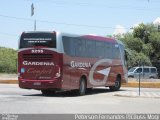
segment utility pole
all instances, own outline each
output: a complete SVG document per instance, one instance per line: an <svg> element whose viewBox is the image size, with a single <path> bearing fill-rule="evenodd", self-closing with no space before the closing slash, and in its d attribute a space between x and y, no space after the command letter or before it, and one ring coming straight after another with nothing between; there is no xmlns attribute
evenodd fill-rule
<svg viewBox="0 0 160 120"><path fill-rule="evenodd" d="M141 88L140 90L141 86L141 72L143 73L143 69L142 67L142 71L139 71L139 95L140 97ZM139 68L141 68L142 64L142 60L140 58L139 63Z"/></svg>
<svg viewBox="0 0 160 120"><path fill-rule="evenodd" d="M34 16L35 10L33 2L31 5L31 17ZM36 31L36 18L34 21L34 31Z"/></svg>

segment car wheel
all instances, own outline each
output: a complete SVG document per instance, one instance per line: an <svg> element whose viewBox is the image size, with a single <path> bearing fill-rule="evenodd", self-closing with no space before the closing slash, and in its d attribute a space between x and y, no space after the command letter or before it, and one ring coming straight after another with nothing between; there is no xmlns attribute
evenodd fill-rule
<svg viewBox="0 0 160 120"><path fill-rule="evenodd" d="M152 75L150 78L151 79L155 79Z"/></svg>
<svg viewBox="0 0 160 120"><path fill-rule="evenodd" d="M128 76L128 78L134 78L134 76Z"/></svg>

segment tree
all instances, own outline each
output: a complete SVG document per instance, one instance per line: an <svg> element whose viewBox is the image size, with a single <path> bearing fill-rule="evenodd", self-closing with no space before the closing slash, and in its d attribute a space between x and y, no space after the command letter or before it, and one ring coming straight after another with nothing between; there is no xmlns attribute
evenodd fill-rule
<svg viewBox="0 0 160 120"><path fill-rule="evenodd" d="M144 65L153 65L157 68L160 76L160 32L158 32L157 27L156 25L150 24L145 24L141 23L143 24L139 24L139 26L134 28L132 33L126 33L126 34L122 36L118 35L119 36L113 36L115 37L122 41L125 45L128 52L129 51L128 55L127 53L128 59L128 65L129 69L131 67L138 66L140 61L143 62Z"/></svg>
<svg viewBox="0 0 160 120"><path fill-rule="evenodd" d="M146 24L146 25L142 23L140 24L139 25L139 26L134 28L133 32L133 36L136 38L140 38L146 45L149 41L149 38L150 34L157 31L157 29L154 24Z"/></svg>
<svg viewBox="0 0 160 120"><path fill-rule="evenodd" d="M152 35L149 36L149 41L152 46L153 50L153 52L151 56L151 59L155 61L156 59L156 61L160 60L160 33L158 32L154 32L150 34Z"/></svg>
<svg viewBox="0 0 160 120"><path fill-rule="evenodd" d="M147 56L150 58L151 58L153 53L154 53L154 49L151 43L146 43L148 44L143 44L142 47L142 52Z"/></svg>
<svg viewBox="0 0 160 120"><path fill-rule="evenodd" d="M0 73L5 73L3 72L8 73L16 73L17 71L17 51L13 49L8 48L0 47Z"/></svg>
<svg viewBox="0 0 160 120"><path fill-rule="evenodd" d="M144 65L151 65L151 62L148 56L147 56L143 53L141 52L139 53L134 50L129 50L128 59L128 63L127 61L128 65L128 68L130 68L134 66L139 66L140 61L143 62Z"/></svg>

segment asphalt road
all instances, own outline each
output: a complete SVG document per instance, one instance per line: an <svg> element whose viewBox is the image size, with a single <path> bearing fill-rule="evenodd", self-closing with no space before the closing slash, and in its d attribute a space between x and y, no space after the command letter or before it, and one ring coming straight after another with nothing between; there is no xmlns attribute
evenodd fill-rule
<svg viewBox="0 0 160 120"><path fill-rule="evenodd" d="M83 96L76 96L73 92L69 92L57 93L55 95L51 96L43 96L40 91L20 89L17 84L0 84L0 113L21 114L51 114L55 113L53 114L59 113L57 114L70 113L160 113L160 98L137 97L131 97L133 96L128 97L124 96L116 96L116 94L125 92L129 91L136 92L138 95L138 89L136 88L122 88L121 91L115 92L110 92L108 88L99 88L93 89L93 91L87 93L87 95ZM141 91L151 91L155 93L160 93L160 89L153 89L149 88L151 89L144 89Z"/></svg>

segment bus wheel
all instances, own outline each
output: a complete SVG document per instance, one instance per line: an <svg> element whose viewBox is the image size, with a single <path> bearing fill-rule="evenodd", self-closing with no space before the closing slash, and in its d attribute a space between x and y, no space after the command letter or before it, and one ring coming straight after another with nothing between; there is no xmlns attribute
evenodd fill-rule
<svg viewBox="0 0 160 120"><path fill-rule="evenodd" d="M85 95L86 91L86 82L84 78L81 78L78 92L78 95L82 96Z"/></svg>
<svg viewBox="0 0 160 120"><path fill-rule="evenodd" d="M115 84L116 85L112 86L109 87L111 91L118 91L120 89L121 85L121 77L119 76L117 76L117 78L115 82Z"/></svg>
<svg viewBox="0 0 160 120"><path fill-rule="evenodd" d="M52 95L56 92L55 91L47 90L41 90L42 94L46 96L51 95Z"/></svg>

